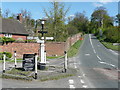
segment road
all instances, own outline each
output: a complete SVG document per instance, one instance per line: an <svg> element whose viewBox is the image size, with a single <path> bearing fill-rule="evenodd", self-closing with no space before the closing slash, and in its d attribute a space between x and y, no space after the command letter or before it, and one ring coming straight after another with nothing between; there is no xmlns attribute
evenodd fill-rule
<svg viewBox="0 0 120 90"><path fill-rule="evenodd" d="M77 69L78 72L76 76L70 77L64 79L56 80L41 82L38 81L28 82L13 80L11 80L3 79L2 84L3 87L6 88L42 88L102 88L101 90L103 90L103 88L109 88L109 90L112 88L111 90L114 88L118 88L118 54L115 52L105 48L96 38L96 37L90 34L89 35L85 35L84 40L80 48L79 52L75 57L69 58L69 66L74 68ZM60 62L61 61L57 62L60 63ZM57 64L55 61L54 64L56 63Z"/></svg>
<svg viewBox="0 0 120 90"><path fill-rule="evenodd" d="M84 78L89 81L92 85L90 85L94 88L118 88L118 69L117 71L118 67L118 55L105 48L96 38L95 36L91 35L87 35L86 34L85 39L80 49L80 51L78 55L78 59L81 59L79 60L80 62L80 69L82 73L83 73L85 77Z"/></svg>

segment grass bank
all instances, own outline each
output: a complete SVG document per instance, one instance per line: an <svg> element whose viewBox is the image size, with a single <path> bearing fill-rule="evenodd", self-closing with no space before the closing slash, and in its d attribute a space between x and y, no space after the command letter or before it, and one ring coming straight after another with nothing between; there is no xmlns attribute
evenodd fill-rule
<svg viewBox="0 0 120 90"><path fill-rule="evenodd" d="M68 57L72 57L76 55L78 52L83 40L78 40L75 44L71 46L67 53L68 53Z"/></svg>
<svg viewBox="0 0 120 90"><path fill-rule="evenodd" d="M106 42L101 42L106 48L111 49L116 51L120 51L119 46L116 46L112 44L114 43Z"/></svg>

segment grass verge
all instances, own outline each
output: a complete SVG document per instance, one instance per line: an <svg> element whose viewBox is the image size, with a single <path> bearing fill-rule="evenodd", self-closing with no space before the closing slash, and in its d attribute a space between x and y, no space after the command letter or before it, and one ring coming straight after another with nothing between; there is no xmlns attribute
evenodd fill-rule
<svg viewBox="0 0 120 90"><path fill-rule="evenodd" d="M67 53L68 53L68 57L72 57L76 55L78 53L79 49L79 48L81 45L83 40L78 40L75 44L71 46Z"/></svg>
<svg viewBox="0 0 120 90"><path fill-rule="evenodd" d="M120 51L119 46L116 46L111 43L107 42L101 42L106 48L118 51Z"/></svg>
<svg viewBox="0 0 120 90"><path fill-rule="evenodd" d="M63 56L47 56L48 59L56 59L61 57Z"/></svg>
<svg viewBox="0 0 120 90"><path fill-rule="evenodd" d="M74 76L74 74L63 74L61 75L52 76L44 77L43 77L39 80L42 81L55 80L60 80L58 79L66 78L72 76Z"/></svg>
<svg viewBox="0 0 120 90"><path fill-rule="evenodd" d="M32 77L30 76L29 75L33 72L31 71L21 71L23 70L19 68L17 69L13 68L12 70L8 71L6 71L6 72L2 74L2 78L8 79L12 79L21 80L32 81Z"/></svg>

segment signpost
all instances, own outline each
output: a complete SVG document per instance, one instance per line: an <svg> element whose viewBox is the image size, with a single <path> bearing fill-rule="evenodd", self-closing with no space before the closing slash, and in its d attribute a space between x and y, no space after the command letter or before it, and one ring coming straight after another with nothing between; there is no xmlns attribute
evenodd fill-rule
<svg viewBox="0 0 120 90"><path fill-rule="evenodd" d="M46 20L42 20L41 18L40 22L41 20L42 30L37 32L40 33L41 33L43 38L40 42L40 40L37 41L40 43L41 55L40 70L41 69L45 69L46 62L45 57L46 59L45 54L45 46L44 42L45 42L44 38L44 34L49 33L47 31L43 31L44 29L44 24Z"/></svg>

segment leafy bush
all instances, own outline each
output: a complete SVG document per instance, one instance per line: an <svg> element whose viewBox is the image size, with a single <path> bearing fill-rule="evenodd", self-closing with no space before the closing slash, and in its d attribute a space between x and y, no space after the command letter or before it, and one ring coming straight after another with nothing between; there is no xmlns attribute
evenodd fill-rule
<svg viewBox="0 0 120 90"><path fill-rule="evenodd" d="M3 54L7 54L6 55L7 58L11 58L12 56L13 55L9 52L0 52L0 60L4 59L3 58Z"/></svg>
<svg viewBox="0 0 120 90"><path fill-rule="evenodd" d="M14 42L16 40L12 38L2 37L0 37L0 43L1 41L4 45L4 43Z"/></svg>
<svg viewBox="0 0 120 90"><path fill-rule="evenodd" d="M35 40L25 40L25 42L31 43L35 43L37 41Z"/></svg>
<svg viewBox="0 0 120 90"><path fill-rule="evenodd" d="M113 27L115 28L107 28L104 32L103 34L107 37L104 39L106 42L116 43L120 43L120 36L119 38L120 34L120 32L117 28Z"/></svg>

